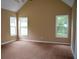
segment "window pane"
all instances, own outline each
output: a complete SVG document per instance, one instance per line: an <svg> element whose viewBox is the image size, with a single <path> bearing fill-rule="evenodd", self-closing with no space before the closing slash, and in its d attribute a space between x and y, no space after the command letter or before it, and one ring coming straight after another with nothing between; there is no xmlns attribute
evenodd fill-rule
<svg viewBox="0 0 79 59"><path fill-rule="evenodd" d="M66 37L67 39L68 35L68 15L58 15L60 16L56 16L56 37Z"/></svg>
<svg viewBox="0 0 79 59"><path fill-rule="evenodd" d="M21 17L19 18L20 22L19 22L21 27L24 26L24 27L28 26L27 21L28 23L27 18L28 17Z"/></svg>
<svg viewBox="0 0 79 59"><path fill-rule="evenodd" d="M26 27L27 26L26 22L22 22L21 25L21 27Z"/></svg>
<svg viewBox="0 0 79 59"><path fill-rule="evenodd" d="M14 27L12 27L10 28L11 32L10 30L11 36L17 35L16 34L16 28Z"/></svg>
<svg viewBox="0 0 79 59"><path fill-rule="evenodd" d="M20 32L21 31L20 35L21 33L22 37L23 35L27 35L28 33L28 32L27 28L21 28Z"/></svg>
<svg viewBox="0 0 79 59"><path fill-rule="evenodd" d="M16 17L10 17L10 26L16 26Z"/></svg>

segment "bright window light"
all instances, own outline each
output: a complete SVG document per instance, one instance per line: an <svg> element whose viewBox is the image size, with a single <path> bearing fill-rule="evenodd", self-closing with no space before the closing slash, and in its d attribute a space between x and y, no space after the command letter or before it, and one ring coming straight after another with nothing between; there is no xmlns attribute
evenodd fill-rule
<svg viewBox="0 0 79 59"><path fill-rule="evenodd" d="M19 17L19 36L27 36L28 34L28 18L26 17Z"/></svg>
<svg viewBox="0 0 79 59"><path fill-rule="evenodd" d="M16 23L16 17L10 17L10 35L12 36L16 36L17 32L16 31L16 26L17 28Z"/></svg>
<svg viewBox="0 0 79 59"><path fill-rule="evenodd" d="M59 38L59 37L62 38L68 38L68 18L69 20L68 15L57 15L56 18L56 37Z"/></svg>

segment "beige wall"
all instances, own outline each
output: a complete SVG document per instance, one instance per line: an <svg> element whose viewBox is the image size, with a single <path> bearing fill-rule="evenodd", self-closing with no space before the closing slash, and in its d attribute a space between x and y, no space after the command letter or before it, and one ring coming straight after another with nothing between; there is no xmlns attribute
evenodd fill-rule
<svg viewBox="0 0 79 59"><path fill-rule="evenodd" d="M59 0L31 0L33 1L29 1L19 10L18 15L19 16L27 16L29 21L29 36L28 40L35 40L44 41L59 42L66 43L70 43L70 36L71 36L69 32L69 37L67 38L56 38L55 33L55 17L56 15L69 14L67 15L71 16L71 8L61 1ZM72 26L70 25L71 23L71 19L69 19L69 26ZM70 33L70 29L69 27L69 31Z"/></svg>
<svg viewBox="0 0 79 59"><path fill-rule="evenodd" d="M10 16L16 16L16 13L2 9L1 10L1 39L2 43L12 40L16 40L16 37L11 37L10 34L10 20L9 22L10 18L9 20Z"/></svg>

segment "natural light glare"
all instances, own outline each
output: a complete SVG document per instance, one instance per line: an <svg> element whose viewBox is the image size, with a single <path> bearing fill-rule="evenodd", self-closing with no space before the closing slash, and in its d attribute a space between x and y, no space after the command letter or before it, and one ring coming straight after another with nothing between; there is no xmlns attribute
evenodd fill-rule
<svg viewBox="0 0 79 59"><path fill-rule="evenodd" d="M57 15L56 18L56 37L64 38L68 38L68 15Z"/></svg>
<svg viewBox="0 0 79 59"><path fill-rule="evenodd" d="M16 26L17 28L16 23L16 17L10 17L10 34L11 36L15 36L17 34L16 31Z"/></svg>
<svg viewBox="0 0 79 59"><path fill-rule="evenodd" d="M28 18L26 17L19 17L19 35L22 36L27 36L28 34Z"/></svg>
<svg viewBox="0 0 79 59"><path fill-rule="evenodd" d="M64 24L64 27L68 27L68 25L66 24Z"/></svg>

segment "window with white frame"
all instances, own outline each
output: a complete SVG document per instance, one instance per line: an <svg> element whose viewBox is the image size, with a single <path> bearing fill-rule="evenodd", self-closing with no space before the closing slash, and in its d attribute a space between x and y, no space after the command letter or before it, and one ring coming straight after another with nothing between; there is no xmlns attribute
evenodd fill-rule
<svg viewBox="0 0 79 59"><path fill-rule="evenodd" d="M27 36L28 34L28 18L26 17L19 17L19 36Z"/></svg>
<svg viewBox="0 0 79 59"><path fill-rule="evenodd" d="M11 15L10 20L10 35L12 36L16 36L17 34L17 26L16 21L16 17L12 17Z"/></svg>
<svg viewBox="0 0 79 59"><path fill-rule="evenodd" d="M68 38L68 26L69 28L68 22L69 16L67 15L57 15L56 18L56 37L59 38Z"/></svg>

